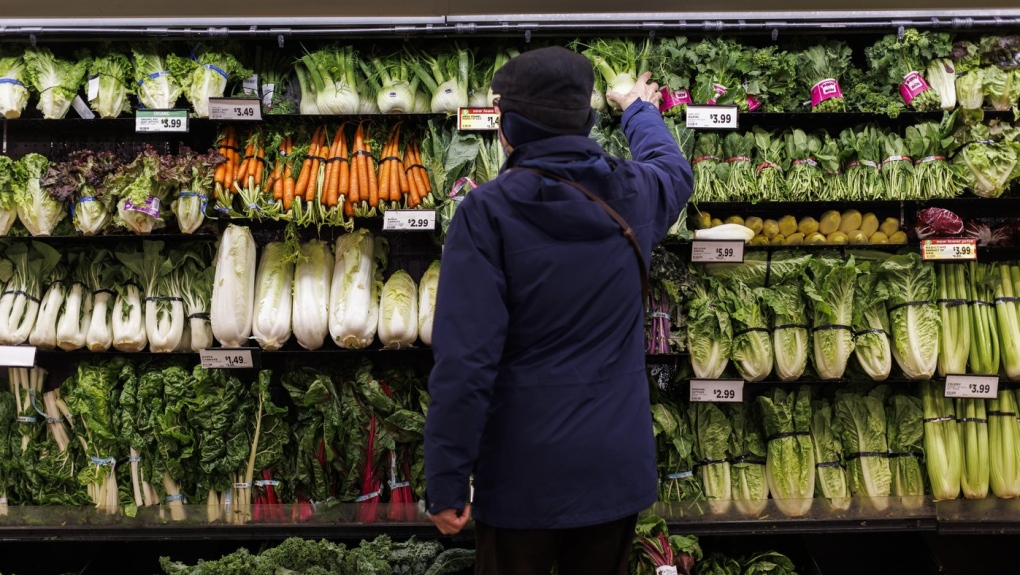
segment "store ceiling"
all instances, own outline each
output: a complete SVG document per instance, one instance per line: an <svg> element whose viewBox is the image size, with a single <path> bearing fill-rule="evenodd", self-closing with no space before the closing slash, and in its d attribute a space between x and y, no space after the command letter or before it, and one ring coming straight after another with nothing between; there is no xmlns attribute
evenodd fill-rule
<svg viewBox="0 0 1020 575"><path fill-rule="evenodd" d="M520 0L504 1L464 0L393 0L381 3L338 2L299 0L245 0L241 1L177 0L170 2L127 0L72 0L58 3L0 0L0 27L12 19L87 19L96 24L96 20L128 18L237 19L238 23L254 18L288 19L322 18L326 19L383 17L392 18L508 14L570 14L593 13L669 13L697 18L699 13L738 12L754 18L754 12L801 12L887 10L922 12L953 10L975 11L1018 8L1017 0L756 0L685 0L669 3L658 0Z"/></svg>

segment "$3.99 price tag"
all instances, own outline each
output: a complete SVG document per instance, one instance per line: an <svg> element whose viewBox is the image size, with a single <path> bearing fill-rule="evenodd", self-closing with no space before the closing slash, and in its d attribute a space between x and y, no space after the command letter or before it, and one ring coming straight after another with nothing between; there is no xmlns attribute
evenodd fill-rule
<svg viewBox="0 0 1020 575"><path fill-rule="evenodd" d="M921 248L922 259L926 261L956 261L977 260L977 240L973 238L953 238L949 239L927 239L922 241Z"/></svg>
<svg viewBox="0 0 1020 575"><path fill-rule="evenodd" d="M998 392L999 377L995 376L965 375L947 375L944 396L950 398L996 399Z"/></svg>
<svg viewBox="0 0 1020 575"><path fill-rule="evenodd" d="M689 400L692 402L743 402L744 380L710 379L692 379L690 382L690 393Z"/></svg>
<svg viewBox="0 0 1020 575"><path fill-rule="evenodd" d="M736 106L692 106L688 105L686 113L686 123L688 128L695 129L736 129L738 126L738 110Z"/></svg>
<svg viewBox="0 0 1020 575"><path fill-rule="evenodd" d="M697 263L725 262L732 263L742 263L744 260L744 242L739 240L701 240L695 239L692 243L692 254L691 261Z"/></svg>
<svg viewBox="0 0 1020 575"><path fill-rule="evenodd" d="M258 367L256 364L257 353L257 348L210 348L200 351L200 360L202 368L211 369L234 369L253 368Z"/></svg>
<svg viewBox="0 0 1020 575"><path fill-rule="evenodd" d="M209 98L209 118L213 120L245 120L258 121L262 120L261 105L261 100L257 98Z"/></svg>
<svg viewBox="0 0 1020 575"><path fill-rule="evenodd" d="M383 230L404 231L431 231L435 229L436 220L434 210L427 210L415 209L413 210L388 210L384 213L383 226Z"/></svg>
<svg viewBox="0 0 1020 575"><path fill-rule="evenodd" d="M135 118L136 122L135 129L136 133L171 132L189 132L188 114L188 110L148 110L138 109Z"/></svg>

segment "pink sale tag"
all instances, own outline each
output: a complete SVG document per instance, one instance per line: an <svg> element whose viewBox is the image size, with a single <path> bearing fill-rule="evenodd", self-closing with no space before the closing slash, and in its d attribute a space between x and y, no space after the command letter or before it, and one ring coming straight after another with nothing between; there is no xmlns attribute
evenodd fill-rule
<svg viewBox="0 0 1020 575"><path fill-rule="evenodd" d="M913 71L908 74L904 77L904 81L899 87L901 95L907 105L918 96L931 88L929 86L919 72Z"/></svg>
<svg viewBox="0 0 1020 575"><path fill-rule="evenodd" d="M752 95L747 95L746 100L750 113L756 110L762 106L762 102Z"/></svg>
<svg viewBox="0 0 1020 575"><path fill-rule="evenodd" d="M686 89L673 90L667 87L663 87L660 91L662 98L659 108L660 112L665 112L675 107L693 103L689 91Z"/></svg>
<svg viewBox="0 0 1020 575"><path fill-rule="evenodd" d="M716 95L705 104L710 105L715 105L720 97L725 95L727 92L727 88L719 84L713 84L713 88L716 93Z"/></svg>
<svg viewBox="0 0 1020 575"><path fill-rule="evenodd" d="M811 103L812 107L816 107L822 102L829 99L836 98L842 99L843 95L840 87L838 83L835 79L830 78L818 82L811 90Z"/></svg>

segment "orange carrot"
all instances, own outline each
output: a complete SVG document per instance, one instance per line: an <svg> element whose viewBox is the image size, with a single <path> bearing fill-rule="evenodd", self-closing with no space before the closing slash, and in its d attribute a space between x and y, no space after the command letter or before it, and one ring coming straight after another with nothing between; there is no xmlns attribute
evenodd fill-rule
<svg viewBox="0 0 1020 575"><path fill-rule="evenodd" d="M391 144L388 141L381 150L381 156L379 166L379 175L378 180L379 190L378 195L380 200L385 202L389 200L390 187L389 170L389 162L386 158L388 157Z"/></svg>
<svg viewBox="0 0 1020 575"><path fill-rule="evenodd" d="M310 158L316 153L316 144L312 143L302 165L299 173L295 191L295 194L299 196L304 197L305 190L309 183L311 172L311 168L313 160Z"/></svg>
<svg viewBox="0 0 1020 575"><path fill-rule="evenodd" d="M291 166L288 164L284 170L283 185L284 185L283 194L284 209L289 211L295 196L295 183L292 174Z"/></svg>
<svg viewBox="0 0 1020 575"><path fill-rule="evenodd" d="M416 142L414 151L415 159L414 163L418 165L418 172L421 178L424 183L426 192L430 193L433 191L431 182L429 178L423 162L418 144Z"/></svg>
<svg viewBox="0 0 1020 575"><path fill-rule="evenodd" d="M244 186L246 177L248 175L249 165L249 160L254 154L253 146L250 143L246 148L236 175L235 179L241 181L242 186Z"/></svg>

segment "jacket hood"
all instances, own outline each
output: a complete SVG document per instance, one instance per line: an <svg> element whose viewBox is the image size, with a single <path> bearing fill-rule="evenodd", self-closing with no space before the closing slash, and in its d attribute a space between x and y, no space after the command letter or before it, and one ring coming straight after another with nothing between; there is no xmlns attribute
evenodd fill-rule
<svg viewBox="0 0 1020 575"><path fill-rule="evenodd" d="M577 189L565 183L527 171L522 168L538 169L577 182L610 203L617 198L604 196L608 181L613 177L613 168L600 146L585 136L568 135L544 139L515 148L505 164L500 183L510 202L519 215L552 237L567 241L590 241L621 233L618 225L601 207Z"/></svg>

